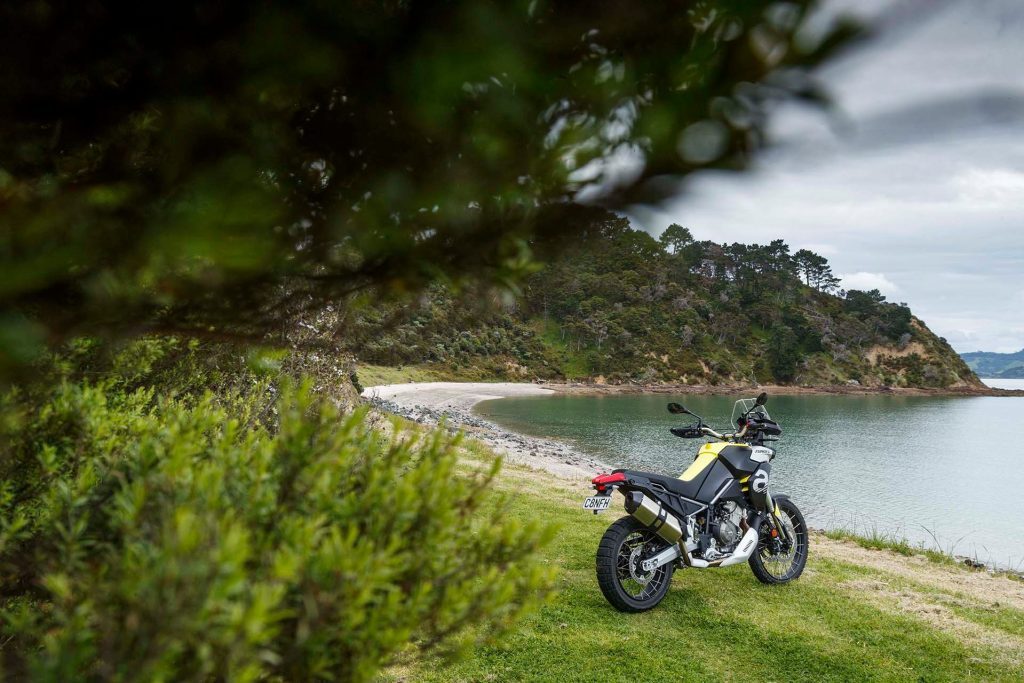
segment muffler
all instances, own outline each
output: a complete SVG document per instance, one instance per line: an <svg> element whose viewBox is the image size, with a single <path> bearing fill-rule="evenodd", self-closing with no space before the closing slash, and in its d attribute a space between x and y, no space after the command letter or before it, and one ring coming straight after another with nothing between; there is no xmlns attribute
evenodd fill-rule
<svg viewBox="0 0 1024 683"><path fill-rule="evenodd" d="M638 491L631 491L625 495L625 508L628 513L642 523L650 528L660 537L671 545L677 543L683 536L683 528L678 518L667 510L662 504Z"/></svg>

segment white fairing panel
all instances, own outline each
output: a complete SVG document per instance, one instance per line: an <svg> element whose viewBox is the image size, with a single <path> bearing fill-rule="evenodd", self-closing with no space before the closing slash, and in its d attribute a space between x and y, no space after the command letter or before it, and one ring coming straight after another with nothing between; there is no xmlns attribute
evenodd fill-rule
<svg viewBox="0 0 1024 683"><path fill-rule="evenodd" d="M734 553L723 561L720 566L723 567L734 565L747 561L757 547L759 536L758 532L753 528L749 528L740 541Z"/></svg>

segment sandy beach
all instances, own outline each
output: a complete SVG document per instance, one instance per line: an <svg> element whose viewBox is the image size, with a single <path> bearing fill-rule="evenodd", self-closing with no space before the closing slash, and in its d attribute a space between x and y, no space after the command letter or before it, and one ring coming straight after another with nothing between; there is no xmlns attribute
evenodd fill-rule
<svg viewBox="0 0 1024 683"><path fill-rule="evenodd" d="M442 422L486 443L505 457L506 461L538 468L568 479L588 482L599 471L609 471L611 467L578 450L568 443L523 435L509 431L472 413L473 406L482 401L517 396L540 396L555 393L552 389L529 383L486 383L426 382L374 386L364 389L362 396L381 410L398 415L418 423L432 426Z"/></svg>

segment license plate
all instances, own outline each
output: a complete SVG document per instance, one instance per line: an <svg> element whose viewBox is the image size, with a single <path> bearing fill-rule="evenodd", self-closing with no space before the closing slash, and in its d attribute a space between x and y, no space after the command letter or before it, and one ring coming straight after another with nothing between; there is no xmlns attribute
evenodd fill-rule
<svg viewBox="0 0 1024 683"><path fill-rule="evenodd" d="M606 510L610 507L611 500L611 496L593 496L585 499L583 503L583 509L598 512Z"/></svg>

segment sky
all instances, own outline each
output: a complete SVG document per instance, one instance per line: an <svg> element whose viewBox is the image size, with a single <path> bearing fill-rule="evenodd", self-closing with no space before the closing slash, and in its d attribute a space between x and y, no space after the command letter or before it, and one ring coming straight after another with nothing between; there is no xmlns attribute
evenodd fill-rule
<svg viewBox="0 0 1024 683"><path fill-rule="evenodd" d="M652 234L675 222L691 229L697 239L764 243L782 237L794 249L809 248L827 257L846 288L881 290L891 301L907 302L918 317L961 352L980 350L1010 352L1024 348L1024 0L984 0L897 2L890 0L836 0L825 5L826 13L849 11L877 22L881 36L819 72L842 115L835 118L791 104L777 112L770 129L773 146L748 174L703 173L686 180L677 199L630 216Z"/></svg>

